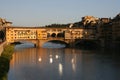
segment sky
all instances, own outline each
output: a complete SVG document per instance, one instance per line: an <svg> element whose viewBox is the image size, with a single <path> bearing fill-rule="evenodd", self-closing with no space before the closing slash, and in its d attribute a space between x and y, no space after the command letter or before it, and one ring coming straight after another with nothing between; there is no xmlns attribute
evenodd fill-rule
<svg viewBox="0 0 120 80"><path fill-rule="evenodd" d="M81 21L81 18L88 15L100 18L106 17L107 18L111 18L115 17L119 12L120 14L120 0L0 0L0 16L1 18L5 18L8 21L13 22L12 26L33 26L31 27L38 26L43 26L53 24L63 24L72 23L76 22Z"/></svg>

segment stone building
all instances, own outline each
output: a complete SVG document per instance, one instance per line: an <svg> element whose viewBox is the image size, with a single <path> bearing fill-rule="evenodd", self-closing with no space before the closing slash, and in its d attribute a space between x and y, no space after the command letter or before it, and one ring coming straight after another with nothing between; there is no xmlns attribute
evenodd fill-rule
<svg viewBox="0 0 120 80"><path fill-rule="evenodd" d="M112 42L114 46L119 46L120 48L120 12L112 21L112 39L113 37Z"/></svg>
<svg viewBox="0 0 120 80"><path fill-rule="evenodd" d="M11 26L12 22L6 21L5 19L1 18L0 19L0 30L4 28L4 27L8 27Z"/></svg>
<svg viewBox="0 0 120 80"><path fill-rule="evenodd" d="M108 18L101 18L98 25L97 30L98 31L97 36L101 43L101 46L104 47L111 46L111 44L108 44L111 42L112 38L112 26L110 22L112 21Z"/></svg>
<svg viewBox="0 0 120 80"><path fill-rule="evenodd" d="M0 42L3 42L5 39L5 27L7 27L11 26L12 22L9 22L4 19L0 18Z"/></svg>
<svg viewBox="0 0 120 80"><path fill-rule="evenodd" d="M14 42L14 40L15 40L19 39L17 40L22 39L20 40L29 39L36 39L36 29L35 28L21 27L13 27L15 28L11 27L6 27L6 41L9 42Z"/></svg>
<svg viewBox="0 0 120 80"><path fill-rule="evenodd" d="M98 37L101 42L101 46L105 47L108 48L106 47L111 48L117 46L119 46L120 44L120 14L119 14L114 18L113 19L107 18L102 18L100 19L100 23L98 27Z"/></svg>
<svg viewBox="0 0 120 80"><path fill-rule="evenodd" d="M84 26L88 24L94 25L98 23L99 19L99 18L91 16L84 16L86 17L82 17L82 21Z"/></svg>

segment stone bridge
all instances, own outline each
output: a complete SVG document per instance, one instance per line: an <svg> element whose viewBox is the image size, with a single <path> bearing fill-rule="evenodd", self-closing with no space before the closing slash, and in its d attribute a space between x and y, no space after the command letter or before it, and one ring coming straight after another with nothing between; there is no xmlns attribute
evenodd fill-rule
<svg viewBox="0 0 120 80"><path fill-rule="evenodd" d="M42 47L44 43L48 42L49 41L55 40L65 42L65 43L70 45L72 48L76 40L96 40L97 38L96 39L96 35L95 31L96 32L94 28L86 28L88 29L82 28L54 28L38 27L17 27L13 26L15 27L6 27L6 41L9 43L11 43L19 41L26 41L34 43L37 47Z"/></svg>

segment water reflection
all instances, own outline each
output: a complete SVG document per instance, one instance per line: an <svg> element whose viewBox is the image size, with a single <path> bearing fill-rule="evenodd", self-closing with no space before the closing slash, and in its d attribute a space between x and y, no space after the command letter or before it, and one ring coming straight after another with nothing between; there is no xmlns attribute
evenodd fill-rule
<svg viewBox="0 0 120 80"><path fill-rule="evenodd" d="M53 58L50 58L50 63L53 63Z"/></svg>
<svg viewBox="0 0 120 80"><path fill-rule="evenodd" d="M56 55L56 59L60 58L59 57L59 55Z"/></svg>
<svg viewBox="0 0 120 80"><path fill-rule="evenodd" d="M72 68L75 73L76 69L76 55L72 58L71 62L72 64Z"/></svg>
<svg viewBox="0 0 120 80"><path fill-rule="evenodd" d="M63 66L60 62L59 65L59 73L61 77L63 73Z"/></svg>
<svg viewBox="0 0 120 80"><path fill-rule="evenodd" d="M41 47L46 48L63 48L67 46L65 44L61 44L49 42L46 43Z"/></svg>
<svg viewBox="0 0 120 80"><path fill-rule="evenodd" d="M28 48L33 48L34 46L34 44L32 43L24 43L17 45L15 48L15 50L20 50Z"/></svg>
<svg viewBox="0 0 120 80"><path fill-rule="evenodd" d="M42 60L41 56L38 60L40 63Z"/></svg>
<svg viewBox="0 0 120 80"><path fill-rule="evenodd" d="M120 70L120 62L117 60L116 62L111 55L107 56L100 54L97 53L99 52L93 51L83 50L71 49L55 48L57 49L47 48L27 48L22 50L16 49L16 51L14 53L13 58L11 61L10 70L8 76L8 80L118 80L120 77L119 78Z"/></svg>

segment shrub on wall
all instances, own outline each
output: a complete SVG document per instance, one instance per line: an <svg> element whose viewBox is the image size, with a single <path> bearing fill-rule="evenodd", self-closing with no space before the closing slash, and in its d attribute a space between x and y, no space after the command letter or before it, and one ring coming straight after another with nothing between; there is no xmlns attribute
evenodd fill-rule
<svg viewBox="0 0 120 80"><path fill-rule="evenodd" d="M12 55L14 50L14 46L12 45L9 45L5 46L4 50L1 55L0 58L0 80L7 80L7 74L9 70L10 59L11 60L12 59Z"/></svg>

